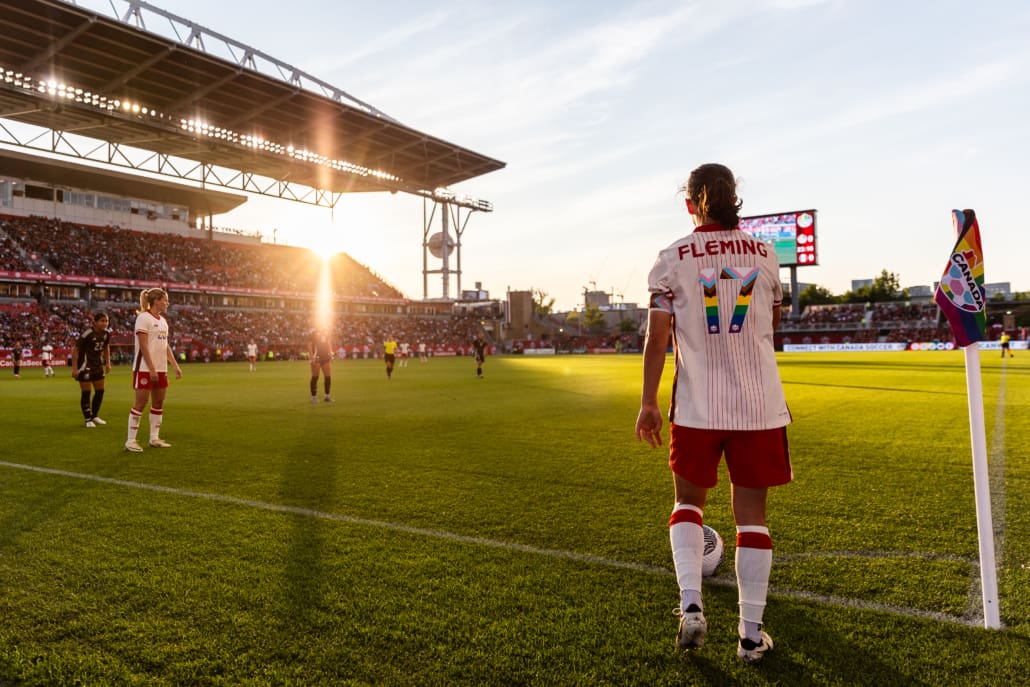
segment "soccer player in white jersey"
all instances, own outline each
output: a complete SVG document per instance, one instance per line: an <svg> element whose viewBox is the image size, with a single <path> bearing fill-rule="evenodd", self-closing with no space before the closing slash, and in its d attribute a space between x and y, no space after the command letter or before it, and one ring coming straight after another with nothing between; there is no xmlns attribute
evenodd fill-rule
<svg viewBox="0 0 1030 687"><path fill-rule="evenodd" d="M762 628L772 557L772 544L766 520L767 489L793 480L785 426L791 422L775 360L773 333L779 323L782 294L775 248L738 230L740 206L732 171L720 164L705 164L692 171L684 190L695 230L661 251L649 277L650 300L641 407L636 424L636 437L654 447L661 444L662 417L657 396L671 332L676 361L670 422L670 466L673 473L676 503L670 518L670 542L681 595L677 641L681 648L701 648L708 630L701 597L704 506L709 488L716 486L718 465L724 455L730 477L732 509L736 525L736 569L740 609L738 656L748 662L760 660L774 645Z"/></svg>
<svg viewBox="0 0 1030 687"><path fill-rule="evenodd" d="M258 356L258 347L255 341L251 339L247 346L247 356L249 367L249 371L254 372L256 371L256 363Z"/></svg>
<svg viewBox="0 0 1030 687"><path fill-rule="evenodd" d="M52 365L54 347L48 342L44 342L42 347L40 356L44 369L44 377L54 377L55 375Z"/></svg>
<svg viewBox="0 0 1030 687"><path fill-rule="evenodd" d="M168 448L172 445L161 439L159 433L163 417L163 405L168 385L167 369L169 362L174 367L176 379L181 378L182 372L176 360L169 341L168 320L163 316L169 305L168 295L159 287L141 290L140 303L134 328L135 349L133 367L133 382L135 397L128 421L128 433L125 449L131 452L142 452L143 449L137 441L137 435L144 408L149 400L150 404L149 425L149 446L157 448Z"/></svg>

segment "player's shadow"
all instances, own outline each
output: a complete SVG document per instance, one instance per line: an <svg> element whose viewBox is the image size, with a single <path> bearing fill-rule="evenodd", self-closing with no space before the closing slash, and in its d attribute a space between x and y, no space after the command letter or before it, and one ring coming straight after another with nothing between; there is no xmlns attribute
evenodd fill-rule
<svg viewBox="0 0 1030 687"><path fill-rule="evenodd" d="M752 668L772 684L808 685L825 684L867 685L879 687L930 685L921 675L906 672L896 664L884 661L881 656L892 655L893 647L878 647L866 637L852 637L843 633L838 626L826 624L822 619L826 610L796 601L778 601L772 600L766 615L776 619L770 629L775 643L774 650ZM884 625L897 624L897 619L884 614ZM818 681L813 679L813 666L818 666ZM890 632L884 634L883 643L890 643ZM905 632L899 624L897 633Z"/></svg>
<svg viewBox="0 0 1030 687"><path fill-rule="evenodd" d="M296 450L286 457L281 474L279 502L292 507L310 510L312 514L298 513L288 515L286 559L283 570L283 595L284 607L293 616L292 620L317 617L319 609L327 603L324 592L331 583L327 561L326 541L330 534L331 523L317 513L332 512L337 480L337 465L330 450L324 456Z"/></svg>
<svg viewBox="0 0 1030 687"><path fill-rule="evenodd" d="M881 639L873 640L866 634L851 636L844 633L839 626L825 623L826 608L816 604L770 598L766 613L768 629L774 640L774 648L757 664L743 665L735 656L737 642L735 613L736 591L720 584L706 594L706 608L710 613L708 639L702 650L678 652L686 684L707 685L763 684L803 687L822 685L867 685L871 687L917 686L930 685L925 676L906 671L896 663L883 660L882 656L896 656L896 648L891 641L892 636L905 634L905 621L883 613L883 626L895 626L892 632L884 632ZM736 667L727 669L727 660L733 661ZM720 618L733 618L732 622L722 622Z"/></svg>

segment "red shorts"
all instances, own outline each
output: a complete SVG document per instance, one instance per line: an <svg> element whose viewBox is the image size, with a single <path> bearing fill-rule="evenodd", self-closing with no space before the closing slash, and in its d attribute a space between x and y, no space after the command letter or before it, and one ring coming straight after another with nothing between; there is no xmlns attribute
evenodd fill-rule
<svg viewBox="0 0 1030 687"><path fill-rule="evenodd" d="M133 381L133 389L140 389L168 388L168 377L166 372L159 372L157 381L152 381L149 372L136 372Z"/></svg>
<svg viewBox="0 0 1030 687"><path fill-rule="evenodd" d="M785 427L763 430L740 431L736 430L710 430L684 427L673 424L671 428L670 449L670 468L675 474L700 487L711 488L717 484L719 462L724 454L732 485L750 488L765 488L789 483L793 477Z"/></svg>

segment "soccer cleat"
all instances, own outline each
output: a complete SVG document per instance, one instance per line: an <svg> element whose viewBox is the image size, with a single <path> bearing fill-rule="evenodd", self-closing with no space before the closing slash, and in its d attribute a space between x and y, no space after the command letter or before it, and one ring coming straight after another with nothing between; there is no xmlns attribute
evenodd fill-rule
<svg viewBox="0 0 1030 687"><path fill-rule="evenodd" d="M91 421L97 425L105 425L108 423L102 419L98 417L94 416Z"/></svg>
<svg viewBox="0 0 1030 687"><path fill-rule="evenodd" d="M327 394L324 398L324 402L332 402L332 398L328 395Z"/></svg>
<svg viewBox="0 0 1030 687"><path fill-rule="evenodd" d="M311 402L313 403L317 403L318 401L317 396L312 396L311 398Z"/></svg>
<svg viewBox="0 0 1030 687"><path fill-rule="evenodd" d="M94 428L97 426L94 422L93 420L86 420L85 423L85 427L88 428Z"/></svg>
<svg viewBox="0 0 1030 687"><path fill-rule="evenodd" d="M755 642L746 638L739 638L737 656L750 664L761 660L767 652L773 650L773 642L770 636L766 632L760 631L760 642Z"/></svg>
<svg viewBox="0 0 1030 687"><path fill-rule="evenodd" d="M677 637L677 646L682 649L698 649L703 646L707 632L707 623L703 613L696 605L692 605L688 608L698 610L685 610L677 608L674 612L680 619Z"/></svg>
<svg viewBox="0 0 1030 687"><path fill-rule="evenodd" d="M134 440L125 442L125 450L131 452L143 452L144 449L140 446L138 442Z"/></svg>
<svg viewBox="0 0 1030 687"><path fill-rule="evenodd" d="M159 438L149 440L149 446L156 448L170 448L171 444Z"/></svg>

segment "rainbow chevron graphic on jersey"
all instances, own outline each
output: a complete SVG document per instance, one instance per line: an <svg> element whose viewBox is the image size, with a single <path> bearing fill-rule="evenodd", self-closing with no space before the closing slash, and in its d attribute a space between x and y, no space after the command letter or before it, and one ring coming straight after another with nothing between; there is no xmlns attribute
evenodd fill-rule
<svg viewBox="0 0 1030 687"><path fill-rule="evenodd" d="M699 281L702 285L704 300L706 320L709 334L715 334L720 332L717 290L718 275L717 270L713 268L704 268L699 271Z"/></svg>
<svg viewBox="0 0 1030 687"><path fill-rule="evenodd" d="M739 333L742 329L743 325L751 300L759 271L758 266L744 272L742 268L724 267L719 278L726 279L734 279L742 281L731 320L729 329L730 333Z"/></svg>

